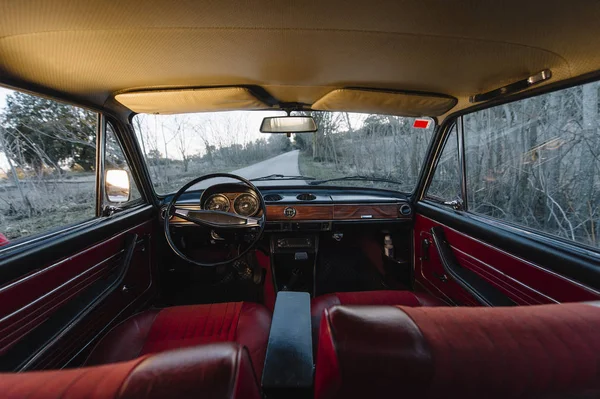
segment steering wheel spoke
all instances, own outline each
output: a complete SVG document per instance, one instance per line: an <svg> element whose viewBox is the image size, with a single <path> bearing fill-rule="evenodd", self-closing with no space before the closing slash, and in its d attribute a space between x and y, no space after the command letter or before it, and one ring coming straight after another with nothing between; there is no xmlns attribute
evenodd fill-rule
<svg viewBox="0 0 600 399"><path fill-rule="evenodd" d="M203 210L192 210L179 208L175 207L172 213L176 216L187 221L200 225L203 225L216 228L246 228L259 227L262 221L262 218L250 217L246 217L244 216L221 211Z"/></svg>

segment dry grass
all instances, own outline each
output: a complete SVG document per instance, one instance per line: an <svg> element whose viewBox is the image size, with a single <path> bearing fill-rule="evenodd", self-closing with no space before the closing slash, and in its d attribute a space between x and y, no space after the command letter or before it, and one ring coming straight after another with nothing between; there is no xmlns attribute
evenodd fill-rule
<svg viewBox="0 0 600 399"><path fill-rule="evenodd" d="M12 240L44 232L52 229L87 220L95 216L95 185L94 176L89 174L75 174L66 176L59 180L54 179L28 180L21 181L23 196L15 185L7 180L0 180L0 232Z"/></svg>

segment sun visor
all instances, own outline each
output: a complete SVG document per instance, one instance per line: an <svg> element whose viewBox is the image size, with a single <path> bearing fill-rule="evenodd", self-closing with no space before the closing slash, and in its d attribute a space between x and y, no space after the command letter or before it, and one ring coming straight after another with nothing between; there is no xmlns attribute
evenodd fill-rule
<svg viewBox="0 0 600 399"><path fill-rule="evenodd" d="M332 111L343 111L365 113L374 113L414 117L425 116L438 116L444 114L457 104L457 100L452 97L430 94L389 91L370 89L361 89L346 88L334 90L325 95L314 103L311 108L315 110Z"/></svg>
<svg viewBox="0 0 600 399"><path fill-rule="evenodd" d="M240 110L266 109L270 107L255 97L249 89L242 87L219 87L217 88L182 89L176 89L149 91L129 92L115 95L115 99L124 106L137 113L158 114L170 114Z"/></svg>

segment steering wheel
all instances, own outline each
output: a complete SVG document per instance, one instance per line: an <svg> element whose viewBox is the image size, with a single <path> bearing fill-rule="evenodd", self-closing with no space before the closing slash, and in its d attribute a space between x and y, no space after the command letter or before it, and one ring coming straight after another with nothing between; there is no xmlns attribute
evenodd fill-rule
<svg viewBox="0 0 600 399"><path fill-rule="evenodd" d="M166 240L170 247L179 257L188 262L203 267L214 267L234 262L244 256L248 251L254 247L261 237L265 227L266 215L266 206L264 200L257 187L247 179L236 175L225 173L216 173L202 176L191 181L185 185L173 196L166 209L164 220L164 231ZM204 226L221 229L229 229L243 233L247 233L251 240L246 249L240 252L234 258L222 261L209 263L205 262L201 262L190 258L177 248L171 236L170 229L170 220L172 216L176 216L180 218L200 226ZM192 186L198 183L213 178L230 178L241 182L254 191L257 195L262 213L261 217L244 216L227 212L212 210L192 210L177 208L175 205L180 196Z"/></svg>

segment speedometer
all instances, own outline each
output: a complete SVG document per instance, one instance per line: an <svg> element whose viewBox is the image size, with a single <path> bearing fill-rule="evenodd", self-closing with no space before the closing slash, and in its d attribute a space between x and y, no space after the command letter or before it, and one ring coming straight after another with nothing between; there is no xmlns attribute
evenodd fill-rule
<svg viewBox="0 0 600 399"><path fill-rule="evenodd" d="M205 203L204 208L207 210L221 211L225 212L229 211L230 207L229 199L225 195L221 194L214 194L207 199Z"/></svg>
<svg viewBox="0 0 600 399"><path fill-rule="evenodd" d="M238 214L244 216L251 216L257 213L259 209L259 202L257 198L253 195L249 193L245 193L238 196L234 201L234 211Z"/></svg>

